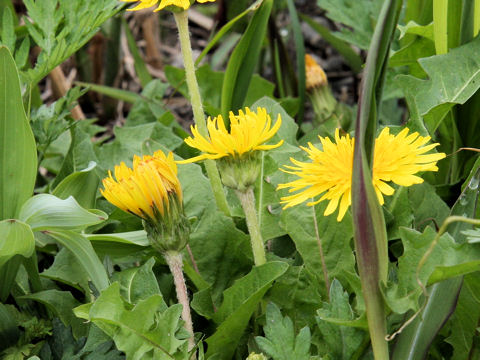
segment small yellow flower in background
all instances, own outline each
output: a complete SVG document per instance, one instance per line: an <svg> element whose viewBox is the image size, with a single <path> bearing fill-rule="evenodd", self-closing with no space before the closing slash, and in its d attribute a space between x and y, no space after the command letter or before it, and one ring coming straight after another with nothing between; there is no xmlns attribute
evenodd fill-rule
<svg viewBox="0 0 480 360"><path fill-rule="evenodd" d="M191 127L193 137L188 137L185 141L188 145L201 151L203 154L189 159L177 162L184 164L209 159L217 160L223 183L227 186L243 191L254 183L260 170L259 155L260 151L273 149L282 145L284 140L272 145L264 144L275 135L281 126L281 119L280 114L272 128L272 119L266 109L258 107L256 113L247 108L236 115L231 111L229 115L230 125L230 132L226 127L222 115L215 118L208 118L207 125L209 136L205 137L200 134L196 125Z"/></svg>
<svg viewBox="0 0 480 360"><path fill-rule="evenodd" d="M153 11L159 11L165 8L165 7L173 5L186 10L191 6L191 0L120 0L126 2L141 2L137 6L131 9L127 9L130 11L136 11L155 6L159 3L159 7ZM217 1L215 0L196 0L201 3Z"/></svg>
<svg viewBox="0 0 480 360"><path fill-rule="evenodd" d="M104 189L99 190L108 201L122 210L136 215L144 220L143 224L152 245L162 252L170 250L181 251L188 241L189 230L188 219L184 216L182 190L177 175L177 167L171 152L167 156L160 150L155 152L153 156L147 155L142 157L134 156L133 163L133 169L122 163L114 169L115 180L109 170L109 176L102 181Z"/></svg>
<svg viewBox="0 0 480 360"><path fill-rule="evenodd" d="M317 87L323 86L328 84L327 76L319 64L315 61L311 55L305 54L306 78L306 90L310 90Z"/></svg>
<svg viewBox="0 0 480 360"><path fill-rule="evenodd" d="M354 139L348 135L340 137L338 128L335 134L335 144L328 138L320 138L323 150L318 149L310 143L308 148L302 147L307 153L312 162L306 163L291 159L295 166L285 166L284 172L297 175L299 179L278 186L276 190L290 188L288 193L297 192L296 194L286 196L281 198L281 203L285 204L284 209L310 200L307 205L312 206L324 200L330 200L323 215L327 216L333 213L339 207L337 221L342 220L351 203L351 184L353 164ZM439 145L438 143L426 145L431 139L429 136L425 137L421 136L416 132L408 135L409 129L405 128L397 135L390 134L390 130L386 126L375 141L372 181L379 201L383 206L384 200L383 195L390 195L394 194L394 188L386 183L390 181L401 186L409 186L422 183L423 179L414 174L424 171L437 171L436 162L445 157L444 153L424 154ZM313 199L322 194L318 200Z"/></svg>

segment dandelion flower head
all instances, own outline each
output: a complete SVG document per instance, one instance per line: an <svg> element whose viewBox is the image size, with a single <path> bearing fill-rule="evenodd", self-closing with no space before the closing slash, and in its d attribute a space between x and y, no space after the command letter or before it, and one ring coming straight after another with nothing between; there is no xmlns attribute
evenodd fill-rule
<svg viewBox="0 0 480 360"><path fill-rule="evenodd" d="M171 152L166 156L161 150L154 152L153 156L147 155L142 157L134 156L133 163L133 168L130 168L123 162L114 169L115 180L109 170L109 176L102 181L104 188L100 190L102 194L108 201L122 210L136 215L146 220L151 220L154 222L164 215L171 205L170 202L174 200L181 204L182 202L182 192L180 183L177 177L177 167Z"/></svg>
<svg viewBox="0 0 480 360"><path fill-rule="evenodd" d="M265 108L258 107L256 112L252 111L247 107L244 111L240 110L237 116L231 111L229 115L230 125L230 131L227 130L222 115L215 118L208 118L207 125L209 136L204 136L200 134L196 125L191 127L192 137L188 137L185 141L188 145L201 151L204 154L182 161L178 163L188 163L208 159L218 159L226 157L240 158L244 155L254 151L265 150L276 148L282 145L283 140L273 145L264 144L273 137L277 132L281 125L281 119L280 114L272 128L272 121Z"/></svg>
<svg viewBox="0 0 480 360"><path fill-rule="evenodd" d="M320 138L322 150L309 143L307 147L302 147L312 162L303 162L291 159L294 166L285 166L284 172L298 176L296 180L278 186L277 190L289 188L289 193L296 193L280 198L285 209L307 201L308 207L328 199L328 204L324 213L325 217L335 212L339 208L337 220L342 220L351 203L351 185L353 165L354 139L348 135L340 136L337 128L335 135L335 143L328 138ZM392 195L395 189L386 182L392 182L401 186L409 186L422 183L423 179L414 174L424 171L438 171L436 162L445 157L444 153L425 154L440 144L436 143L427 145L431 138L421 136L416 132L409 135L409 129L405 128L397 135L390 134L390 129L386 126L375 141L372 181L379 201L383 206L384 200L383 195Z"/></svg>
<svg viewBox="0 0 480 360"><path fill-rule="evenodd" d="M158 4L160 5L153 11L159 11L163 9L168 6L173 5L182 8L186 11L191 5L190 0L120 0L126 2L141 2L136 6L128 11L136 11L155 6ZM195 0L201 3L217 1L215 0Z"/></svg>

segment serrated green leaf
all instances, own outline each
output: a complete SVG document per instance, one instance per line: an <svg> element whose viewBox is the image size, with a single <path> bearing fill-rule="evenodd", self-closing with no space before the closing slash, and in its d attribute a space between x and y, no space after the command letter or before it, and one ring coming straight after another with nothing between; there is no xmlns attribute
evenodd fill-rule
<svg viewBox="0 0 480 360"><path fill-rule="evenodd" d="M267 304L266 320L266 324L264 328L265 337L256 336L255 340L261 349L261 350L270 356L275 360L310 360L310 329L307 327L302 328L296 337L292 320L288 317L283 317L279 308L273 303Z"/></svg>
<svg viewBox="0 0 480 360"><path fill-rule="evenodd" d="M40 194L33 197L26 202L20 211L19 218L30 226L35 231L58 229L83 229L89 226L101 223L109 217L105 213L99 210L86 210L80 206L74 198L70 197L65 200L60 199L55 196L48 194Z"/></svg>
<svg viewBox="0 0 480 360"><path fill-rule="evenodd" d="M32 195L36 177L37 167L37 155L34 137L24 110L18 74L15 63L8 49L0 45L0 164L0 220L17 217L23 203Z"/></svg>
<svg viewBox="0 0 480 360"><path fill-rule="evenodd" d="M452 50L447 54L418 59L419 63L428 76L429 80L423 80L407 75L399 75L395 81L402 89L405 95L411 115L411 127L418 131L423 129L422 118L428 130L432 133L438 128L448 112L456 104L464 104L480 87L480 60L478 56L480 49L480 36L467 44ZM446 69L455 69L455 71L443 71Z"/></svg>
<svg viewBox="0 0 480 360"><path fill-rule="evenodd" d="M377 19L378 19L383 0L373 0L361 2L354 0L317 0L318 6L327 11L327 15L330 19L343 25L341 31L333 34L341 39L362 49L368 49L373 33Z"/></svg>
<svg viewBox="0 0 480 360"><path fill-rule="evenodd" d="M161 295L157 280L152 269L155 263L155 258L150 258L146 263L139 267L130 268L123 271L115 273L112 278L112 282L118 281L120 285L120 291L123 298L128 302L132 304L137 304L140 300L144 300L153 295ZM160 309L163 311L168 307L164 303L164 307Z"/></svg>
<svg viewBox="0 0 480 360"><path fill-rule="evenodd" d="M224 292L224 300L222 304L214 315L213 320L219 325L215 333L206 340L208 346L207 357L217 355L219 359L231 359L237 344L247 325L251 316L266 292L270 288L271 284L287 270L288 264L281 262L268 262L266 264L253 268L251 272L242 278L236 281L233 286Z"/></svg>
<svg viewBox="0 0 480 360"><path fill-rule="evenodd" d="M165 304L161 295L153 295L144 300L140 300L133 308L120 297L120 284L116 282L104 290L98 299L92 304L88 304L74 309L75 314L80 317L93 322L113 339L118 349L124 352L129 359L156 359L160 360L183 359L188 359L187 344L188 333L180 326L181 305L177 304L165 309Z"/></svg>
<svg viewBox="0 0 480 360"><path fill-rule="evenodd" d="M348 360L355 353L362 342L365 335L364 331L358 329L337 324L340 320L348 322L354 320L355 316L349 302L349 294L345 292L339 281L335 279L331 284L330 293L330 302L324 302L323 307L318 310L316 319L318 328L322 336L324 347L322 351L325 355L329 354L336 359ZM363 318L364 326L367 327L365 319Z"/></svg>

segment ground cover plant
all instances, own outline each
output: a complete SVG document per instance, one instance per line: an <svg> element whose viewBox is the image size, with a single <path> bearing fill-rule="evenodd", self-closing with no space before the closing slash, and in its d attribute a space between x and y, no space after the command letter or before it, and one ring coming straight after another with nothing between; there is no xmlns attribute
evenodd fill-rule
<svg viewBox="0 0 480 360"><path fill-rule="evenodd" d="M480 1L476 0L164 0L0 0L0 359L176 359L247 360L370 359L480 359L480 215L477 207L480 179Z"/></svg>

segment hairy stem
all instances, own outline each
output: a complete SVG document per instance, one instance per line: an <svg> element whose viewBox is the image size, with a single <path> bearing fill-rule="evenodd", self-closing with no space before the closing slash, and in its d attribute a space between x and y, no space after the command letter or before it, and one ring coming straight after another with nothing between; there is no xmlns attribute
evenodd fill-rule
<svg viewBox="0 0 480 360"><path fill-rule="evenodd" d="M254 257L255 266L259 266L266 263L265 251L255 207L255 199L253 190L250 186L245 192L237 190L236 193L241 203L246 216L247 225L249 232L251 240L251 244Z"/></svg>
<svg viewBox="0 0 480 360"><path fill-rule="evenodd" d="M164 254L164 257L168 265L173 276L178 302L183 306L182 313L182 318L185 323L184 325L186 329L190 334L189 343L189 350L193 349L195 345L193 329L193 325L191 315L188 295L185 280L183 273L183 265L182 256L180 252L174 251L169 251Z"/></svg>
<svg viewBox="0 0 480 360"><path fill-rule="evenodd" d="M195 123L201 136L208 137L208 132L200 92L196 76L188 25L188 11L184 11L174 14L178 30L185 70L187 86L189 91ZM206 170L218 208L230 217L230 212L223 187L217 167L213 160L205 160L205 166Z"/></svg>

